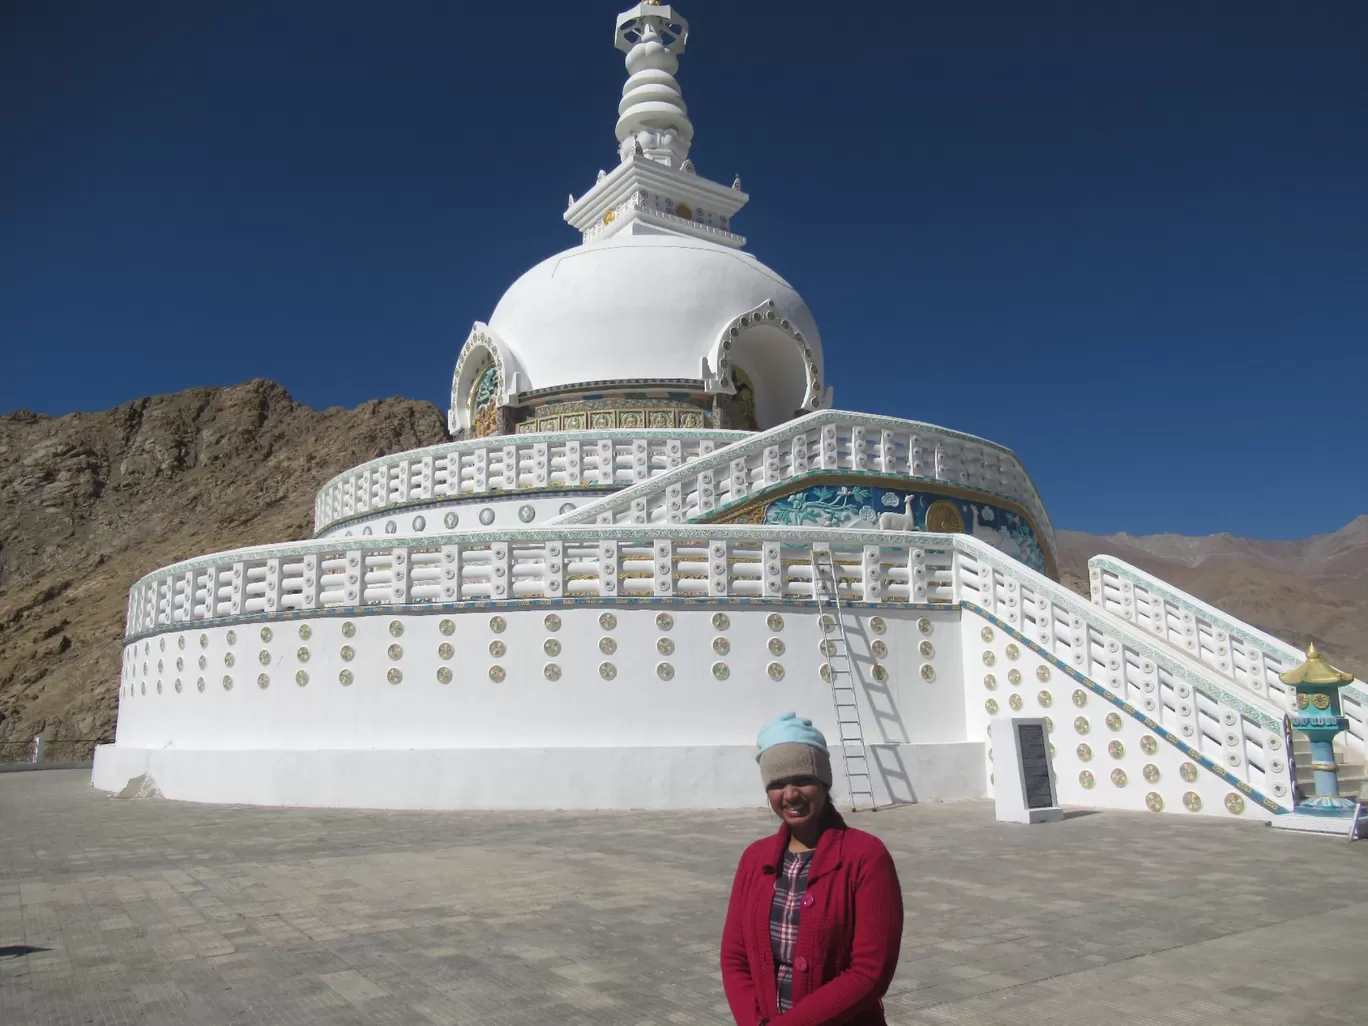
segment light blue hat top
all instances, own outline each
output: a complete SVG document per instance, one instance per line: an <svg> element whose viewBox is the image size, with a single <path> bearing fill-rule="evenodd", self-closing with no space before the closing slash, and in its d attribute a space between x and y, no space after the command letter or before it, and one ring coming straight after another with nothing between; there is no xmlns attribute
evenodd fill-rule
<svg viewBox="0 0 1368 1026"><path fill-rule="evenodd" d="M796 713L790 712L778 717L763 727L758 734L757 743L761 753L774 745L786 743L799 743L809 745L822 751L827 752L827 743L822 733L814 727L810 719L796 717Z"/></svg>

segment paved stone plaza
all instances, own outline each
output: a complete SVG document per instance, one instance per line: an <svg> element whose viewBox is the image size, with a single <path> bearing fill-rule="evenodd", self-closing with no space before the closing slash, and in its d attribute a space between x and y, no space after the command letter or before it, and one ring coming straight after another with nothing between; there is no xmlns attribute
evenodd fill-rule
<svg viewBox="0 0 1368 1026"><path fill-rule="evenodd" d="M245 808L109 798L90 789L86 770L0 774L0 1024L54 1024L568 1024L731 1023L718 979L717 946L732 871L743 845L772 826L764 813L417 813ZM1368 1004L1368 844L1276 832L1251 824L1139 814L1075 814L1062 823L1036 827L998 825L987 802L897 808L853 819L883 837L896 856L908 910L901 965L886 1003L890 1023L1292 1025L1363 1023Z"/></svg>

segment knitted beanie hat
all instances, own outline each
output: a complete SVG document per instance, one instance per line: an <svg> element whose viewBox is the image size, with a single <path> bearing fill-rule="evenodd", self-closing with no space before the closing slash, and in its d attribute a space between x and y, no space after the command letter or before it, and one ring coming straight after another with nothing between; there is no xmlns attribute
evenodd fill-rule
<svg viewBox="0 0 1368 1026"><path fill-rule="evenodd" d="M829 789L832 785L832 772L830 758L824 735L812 725L811 720L799 718L791 712L778 717L761 729L756 742L760 750L757 756L763 782L767 787L773 781L796 777L812 777L820 781Z"/></svg>

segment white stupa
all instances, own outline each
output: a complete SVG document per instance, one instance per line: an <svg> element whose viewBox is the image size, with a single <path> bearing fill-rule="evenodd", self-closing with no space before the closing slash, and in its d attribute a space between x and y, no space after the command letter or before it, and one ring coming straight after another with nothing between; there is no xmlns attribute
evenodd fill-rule
<svg viewBox="0 0 1368 1026"><path fill-rule="evenodd" d="M748 196L700 175L689 158L694 132L675 76L689 27L673 7L645 2L617 17L616 41L629 71L616 121L618 163L564 212L581 243L534 266L471 329L453 371L449 443L375 459L336 477L315 496L316 538L212 554L151 572L131 590L115 744L98 749L93 782L110 791L150 773L166 797L215 802L420 808L718 807L761 804L753 743L758 726L789 709L813 717L836 749L837 800L862 804L988 795L994 771L991 726L1015 715L1045 719L1059 799L1067 803L1269 819L1295 801L1282 670L1300 663L1300 653L1114 560L1092 561L1093 604L1057 583L1053 528L1032 482L1012 452L987 440L925 423L832 409L817 325L795 288L747 252L733 222ZM1343 697L1360 749L1366 695L1349 687Z"/></svg>

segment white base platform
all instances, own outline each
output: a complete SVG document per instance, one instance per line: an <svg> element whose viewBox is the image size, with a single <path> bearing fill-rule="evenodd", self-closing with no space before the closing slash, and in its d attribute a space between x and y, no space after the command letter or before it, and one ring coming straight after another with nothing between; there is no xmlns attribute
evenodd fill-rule
<svg viewBox="0 0 1368 1026"><path fill-rule="evenodd" d="M1270 825L1277 829L1289 830L1348 838L1352 822L1352 817L1327 817L1293 813L1273 817L1270 821Z"/></svg>
<svg viewBox="0 0 1368 1026"><path fill-rule="evenodd" d="M165 798L211 803L292 806L409 809L679 809L760 807L765 803L752 746L346 750L202 750L129 748L115 744L98 747L91 782L100 790L118 792L131 778L150 772ZM875 797L879 804L986 797L985 746L978 742L870 746L875 769ZM833 753L836 803L847 804L839 750Z"/></svg>

